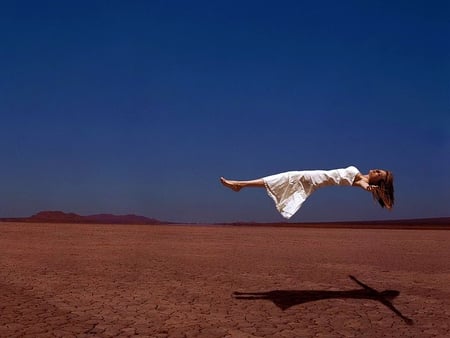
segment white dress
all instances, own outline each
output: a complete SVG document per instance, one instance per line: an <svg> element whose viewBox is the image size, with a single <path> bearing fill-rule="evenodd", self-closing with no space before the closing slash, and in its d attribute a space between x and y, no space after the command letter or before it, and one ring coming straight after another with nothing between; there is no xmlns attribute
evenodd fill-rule
<svg viewBox="0 0 450 338"><path fill-rule="evenodd" d="M353 165L343 169L323 170L290 171L265 177L263 178L268 195L274 200L276 207L283 217L289 219L299 210L305 200L316 190L321 187L328 186L351 186L356 176L360 171Z"/></svg>

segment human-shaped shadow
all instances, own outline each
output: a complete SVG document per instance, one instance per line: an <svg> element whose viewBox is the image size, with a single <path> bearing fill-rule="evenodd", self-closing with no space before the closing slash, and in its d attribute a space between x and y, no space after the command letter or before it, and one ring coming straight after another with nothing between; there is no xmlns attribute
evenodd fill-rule
<svg viewBox="0 0 450 338"><path fill-rule="evenodd" d="M395 290L387 290L379 292L376 290L364 284L354 277L350 275L349 277L359 285L363 287L361 289L342 291L314 290L276 290L264 292L256 292L252 293L244 292L234 292L233 295L235 299L252 300L264 299L272 301L273 303L283 311L293 306L309 302L328 299L368 299L378 301L380 302L391 310L409 325L413 325L413 320L403 315L399 310L395 308L391 301L401 293Z"/></svg>

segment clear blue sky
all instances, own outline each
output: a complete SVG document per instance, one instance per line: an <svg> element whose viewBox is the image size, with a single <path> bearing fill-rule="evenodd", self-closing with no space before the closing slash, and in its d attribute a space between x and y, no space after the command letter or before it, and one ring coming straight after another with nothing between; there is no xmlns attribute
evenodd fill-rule
<svg viewBox="0 0 450 338"><path fill-rule="evenodd" d="M287 170L328 169L355 165L364 173L373 167L393 170L396 181L396 205L392 213L380 208L367 193L357 188L334 187L318 191L307 200L291 222L431 217L450 216L450 174L450 5L446 1L62 1L10 1L0 6L0 110L1 192L0 217L27 216L42 210L60 210L84 215L97 213L134 214L179 222L283 221L264 190L245 190L237 194L222 187L218 178L251 179Z"/></svg>

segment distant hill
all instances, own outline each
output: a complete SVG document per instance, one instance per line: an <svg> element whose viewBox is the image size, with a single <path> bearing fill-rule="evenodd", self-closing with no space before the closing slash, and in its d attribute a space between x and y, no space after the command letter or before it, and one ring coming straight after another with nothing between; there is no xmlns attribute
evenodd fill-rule
<svg viewBox="0 0 450 338"><path fill-rule="evenodd" d="M241 222L227 223L228 225L239 226L268 226L297 227L328 228L359 228L390 229L450 229L450 217L439 217L435 218L404 219L391 220L357 221L346 221L324 222L313 222L291 223L261 223Z"/></svg>
<svg viewBox="0 0 450 338"><path fill-rule="evenodd" d="M438 218L404 219L391 220L359 221L316 222L284 223L283 222L271 223L242 222L224 223L217 223L209 225L250 226L263 227L300 227L323 228L362 228L367 229L371 228L378 229L450 229L450 217L442 217ZM42 211L29 217L15 218L0 218L0 222L15 222L38 223L70 223L93 224L119 224L142 225L152 225L175 224L173 223L131 214L127 215L99 214L84 216L73 213L67 213L60 211ZM195 225L195 223L175 223L178 224L186 224Z"/></svg>
<svg viewBox="0 0 450 338"><path fill-rule="evenodd" d="M168 224L170 223L151 218L131 214L127 215L99 214L83 216L73 213L67 213L60 211L42 211L29 217L17 218L1 218L0 221L21 222L40 223L78 223L101 224Z"/></svg>

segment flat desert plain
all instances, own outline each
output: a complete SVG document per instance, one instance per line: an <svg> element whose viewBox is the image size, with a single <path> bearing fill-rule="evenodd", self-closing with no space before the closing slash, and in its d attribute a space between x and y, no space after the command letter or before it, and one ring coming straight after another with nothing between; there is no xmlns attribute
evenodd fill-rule
<svg viewBox="0 0 450 338"><path fill-rule="evenodd" d="M307 228L228 226L47 224L0 223L0 337L251 337L450 337L450 230L414 230Z"/></svg>

